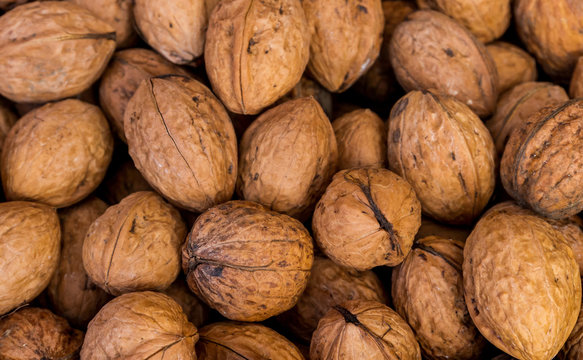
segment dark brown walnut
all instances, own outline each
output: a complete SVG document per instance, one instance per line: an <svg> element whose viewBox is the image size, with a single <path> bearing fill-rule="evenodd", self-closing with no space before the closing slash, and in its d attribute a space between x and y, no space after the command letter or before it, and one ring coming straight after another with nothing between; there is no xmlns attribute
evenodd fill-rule
<svg viewBox="0 0 583 360"><path fill-rule="evenodd" d="M576 321L575 326L569 336L569 337L559 353L556 358L560 360L580 360L583 356L583 306Z"/></svg>
<svg viewBox="0 0 583 360"><path fill-rule="evenodd" d="M80 201L96 189L104 177L112 156L113 148L113 139L106 119L98 107L78 100L71 99L53 103L49 103L32 111L20 119L11 129L6 137L2 153L1 164L2 181L7 200L31 200L57 207L65 207Z"/></svg>
<svg viewBox="0 0 583 360"><path fill-rule="evenodd" d="M65 319L57 316L47 309L26 307L0 320L0 358L4 360L53 360L78 359L83 339L84 332L71 328Z"/></svg>
<svg viewBox="0 0 583 360"><path fill-rule="evenodd" d="M237 192L242 199L258 202L269 207L273 210L304 220L309 217L315 204L325 189L336 169L338 154L336 140L332 126L317 101L312 96L288 101L267 111L257 118L245 132L240 144L239 161L239 171L237 181Z"/></svg>
<svg viewBox="0 0 583 360"><path fill-rule="evenodd" d="M583 55L578 60L572 75L569 90L569 95L573 98L579 98L583 97Z"/></svg>
<svg viewBox="0 0 583 360"><path fill-rule="evenodd" d="M149 78L143 81L128 104L124 117L124 129L128 142L129 152L137 168L151 186L176 205L191 211L201 212L219 203L229 200L233 195L237 174L237 142L232 123L224 107L205 85L188 77L176 75Z"/></svg>
<svg viewBox="0 0 583 360"><path fill-rule="evenodd" d="M198 328L199 328L208 321L210 309L206 305L191 292L185 280L181 277L180 277L163 292L173 299L181 306L189 321L193 323Z"/></svg>
<svg viewBox="0 0 583 360"><path fill-rule="evenodd" d="M275 103L280 104L290 100L305 97L313 96L320 105L328 117L332 116L333 104L332 94L315 81L303 76L293 89Z"/></svg>
<svg viewBox="0 0 583 360"><path fill-rule="evenodd" d="M509 137L513 130L526 122L529 117L546 106L557 105L561 104L569 100L568 95L562 87L548 82L525 82L514 87L500 97L496 110L492 118L487 121L486 124L493 138L498 155L501 157Z"/></svg>
<svg viewBox="0 0 583 360"><path fill-rule="evenodd" d="M488 130L473 111L454 97L427 92L412 91L401 99L393 106L389 122L388 139L388 158L390 169L402 176L413 186L426 214L442 222L454 224L468 224L480 214L493 194L495 183L495 166L496 154L493 142Z"/></svg>
<svg viewBox="0 0 583 360"><path fill-rule="evenodd" d="M304 360L304 357L296 346L284 337L275 331L262 325L236 322L217 322L200 329L200 340L196 343L196 348L199 360L229 359L266 359L289 360Z"/></svg>
<svg viewBox="0 0 583 360"><path fill-rule="evenodd" d="M320 321L311 341L310 356L312 360L330 359L359 360L387 359L416 360L422 360L419 346L410 327L395 311L380 303L373 301L353 300L333 307Z"/></svg>
<svg viewBox="0 0 583 360"><path fill-rule="evenodd" d="M319 320L334 306L349 300L371 300L387 304L387 298L380 280L372 271L358 272L335 264L332 260L321 257L316 257L311 270L311 275L305 290L294 307L279 317L279 322L291 329L293 333L301 339L309 342L313 332L317 327Z"/></svg>
<svg viewBox="0 0 583 360"><path fill-rule="evenodd" d="M0 156L1 154L3 145L7 134L11 127L13 126L17 119L15 114L6 106L0 102Z"/></svg>
<svg viewBox="0 0 583 360"><path fill-rule="evenodd" d="M116 46L114 29L110 25L99 19L88 10L67 1L45 1L29 3L19 6L0 17L0 71L3 75L0 84L0 94L16 102L42 102L60 99L78 94L90 87L101 75Z"/></svg>
<svg viewBox="0 0 583 360"><path fill-rule="evenodd" d="M152 189L148 183L136 168L132 161L130 160L125 162L112 174L107 176L104 181L105 193L105 200L110 204L117 204L124 198L133 193L140 191L152 191Z"/></svg>
<svg viewBox="0 0 583 360"><path fill-rule="evenodd" d="M581 283L578 266L571 249L560 233L541 217L510 202L505 202L493 207L481 218L468 238L464 250L463 275L465 300L474 323L484 337L497 347L516 358L529 360L550 359L555 356L567 339L576 322L581 304Z"/></svg>
<svg viewBox="0 0 583 360"><path fill-rule="evenodd" d="M498 41L487 45L486 48L495 63L499 79L498 88L499 93L502 93L509 89L524 82L535 81L537 77L536 62L532 56L517 46L502 41Z"/></svg>
<svg viewBox="0 0 583 360"><path fill-rule="evenodd" d="M583 222L579 216L573 216L568 218L560 220L546 219L555 229L560 231L571 248L580 270L580 274L583 274Z"/></svg>
<svg viewBox="0 0 583 360"><path fill-rule="evenodd" d="M436 11L426 10L412 13L395 30L390 43L391 62L398 80L406 91L414 90L435 89L440 93L451 95L468 106L479 116L487 116L494 111L498 94L498 77L495 64L484 45L475 38L468 30L451 18Z"/></svg>
<svg viewBox="0 0 583 360"><path fill-rule="evenodd" d="M180 270L180 249L185 239L186 229L178 211L153 192L145 191L131 194L116 205L109 207L89 228L83 245L82 254L83 264L91 280L104 290L114 295L135 291L166 289L176 278Z"/></svg>
<svg viewBox="0 0 583 360"><path fill-rule="evenodd" d="M310 34L300 0L234 0L218 2L209 19L204 55L206 71L214 91L229 110L239 114L256 114L290 91L299 81L308 62Z"/></svg>
<svg viewBox="0 0 583 360"><path fill-rule="evenodd" d="M547 107L529 117L527 121L516 127L509 139L502 158L500 172L503 185L508 194L522 204L526 205L545 217L560 219L574 215L583 210L583 173L581 169L583 165L583 99L575 99L560 105Z"/></svg>
<svg viewBox="0 0 583 360"><path fill-rule="evenodd" d="M313 260L312 238L300 222L288 216L271 211L259 204L247 201L231 201L211 208L198 217L182 250L182 267L187 276L187 281L190 288L196 295L228 319L244 321L261 321L285 311L294 306L307 284Z"/></svg>
<svg viewBox="0 0 583 360"><path fill-rule="evenodd" d="M412 328L424 354L429 359L478 359L487 343L473 323L465 304L462 270L464 243L443 237L431 236L417 240L405 261L392 270L392 297L395 309Z"/></svg>
<svg viewBox="0 0 583 360"><path fill-rule="evenodd" d="M117 47L120 48L126 47L132 45L135 41L137 36L133 27L133 1L129 0L68 0L78 5L91 11L96 16L113 27L115 31Z"/></svg>
<svg viewBox="0 0 583 360"><path fill-rule="evenodd" d="M348 89L363 74L368 70L378 57L383 39L383 31L385 22L381 0L330 0L326 1L310 0L304 0L302 4L306 15L311 33L309 71L322 85L332 92L342 92Z"/></svg>
<svg viewBox="0 0 583 360"><path fill-rule="evenodd" d="M340 171L336 174L317 205L312 220L312 228L315 239L322 251L337 264L360 271L368 270L380 265L395 266L402 262L410 250L416 233L421 223L421 206L412 187L402 178L387 169L361 168Z"/></svg>
<svg viewBox="0 0 583 360"><path fill-rule="evenodd" d="M427 217L423 217L422 220L421 225L416 235L416 239L421 239L425 237L432 236L436 236L451 239L465 243L465 242L471 231L471 228L463 227L455 227L446 225L435 221Z"/></svg>
<svg viewBox="0 0 583 360"><path fill-rule="evenodd" d="M81 352L81 359L87 360L96 359L170 359L193 360L197 359L194 346L199 337L197 328L189 322L180 305L171 298L161 293L147 291L145 292L135 292L122 295L114 299L104 306L89 324Z"/></svg>

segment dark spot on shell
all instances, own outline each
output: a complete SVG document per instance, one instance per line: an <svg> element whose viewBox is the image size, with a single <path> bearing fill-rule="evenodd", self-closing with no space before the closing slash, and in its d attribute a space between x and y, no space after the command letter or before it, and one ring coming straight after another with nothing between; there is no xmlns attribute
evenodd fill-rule
<svg viewBox="0 0 583 360"><path fill-rule="evenodd" d="M403 98L405 99L400 100L395 106L392 112L391 117L397 117L407 108L408 104L408 98Z"/></svg>
<svg viewBox="0 0 583 360"><path fill-rule="evenodd" d="M257 173L255 173L253 179L254 181L258 180L259 174Z"/></svg>
<svg viewBox="0 0 583 360"><path fill-rule="evenodd" d="M444 51L448 57L454 57L454 51L453 53L452 49L448 48L446 49L444 49Z"/></svg>
<svg viewBox="0 0 583 360"><path fill-rule="evenodd" d="M215 277L220 277L222 276L223 268L221 267L214 267L209 273L210 276Z"/></svg>
<svg viewBox="0 0 583 360"><path fill-rule="evenodd" d="M392 139L394 143L398 143L400 140L400 131L398 128L393 134L393 135Z"/></svg>
<svg viewBox="0 0 583 360"><path fill-rule="evenodd" d="M228 174L231 174L233 169L233 164L230 164L228 168Z"/></svg>
<svg viewBox="0 0 583 360"><path fill-rule="evenodd" d="M450 155L453 161L455 161L456 160L455 153L453 152L451 152Z"/></svg>
<svg viewBox="0 0 583 360"><path fill-rule="evenodd" d="M427 257L424 253L420 253L419 255L419 259L420 258L425 261L427 261Z"/></svg>
<svg viewBox="0 0 583 360"><path fill-rule="evenodd" d="M136 220L136 218L134 218L132 222L132 225L129 231L130 233L135 234Z"/></svg>
<svg viewBox="0 0 583 360"><path fill-rule="evenodd" d="M256 45L258 42L252 37L249 41L247 51L247 53L251 54L252 52L252 46Z"/></svg>
<svg viewBox="0 0 583 360"><path fill-rule="evenodd" d="M169 23L169 27L172 28L173 28L173 24L171 23Z"/></svg>
<svg viewBox="0 0 583 360"><path fill-rule="evenodd" d="M361 5L357 5L357 9L361 12L362 12L366 14L368 14L368 11L366 7Z"/></svg>
<svg viewBox="0 0 583 360"><path fill-rule="evenodd" d="M192 99L196 104L200 104L199 103L200 100L198 96L193 96Z"/></svg>
<svg viewBox="0 0 583 360"><path fill-rule="evenodd" d="M283 15L284 11L283 13L283 5L281 5L279 9L279 14L282 15Z"/></svg>

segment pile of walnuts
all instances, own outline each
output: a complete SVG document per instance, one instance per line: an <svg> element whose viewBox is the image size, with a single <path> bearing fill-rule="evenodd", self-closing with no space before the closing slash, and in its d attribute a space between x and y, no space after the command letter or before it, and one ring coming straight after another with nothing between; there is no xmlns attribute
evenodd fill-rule
<svg viewBox="0 0 583 360"><path fill-rule="evenodd" d="M102 359L349 359L462 359L577 360L583 358L582 276L583 272L583 36L583 0L73 0L51 1L0 0L0 360Z"/></svg>

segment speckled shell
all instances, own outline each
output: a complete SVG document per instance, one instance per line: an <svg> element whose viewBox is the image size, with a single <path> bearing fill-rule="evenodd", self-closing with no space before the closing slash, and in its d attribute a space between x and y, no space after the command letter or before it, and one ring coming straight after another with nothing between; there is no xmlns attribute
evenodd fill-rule
<svg viewBox="0 0 583 360"><path fill-rule="evenodd" d="M315 204L325 189L336 169L338 154L333 128L318 102L311 97L288 101L267 111L257 118L245 132L240 144L240 164L237 182L237 192L241 198L263 204L276 211L304 220L308 218Z"/></svg>
<svg viewBox="0 0 583 360"><path fill-rule="evenodd" d="M560 360L579 360L583 358L583 306L577 319L577 321L568 339L561 350L556 358Z"/></svg>
<svg viewBox="0 0 583 360"><path fill-rule="evenodd" d="M133 0L68 0L91 11L96 16L113 27L115 31L117 47L120 48L126 47L132 44L136 39L136 34L133 25L134 20L133 15Z"/></svg>
<svg viewBox="0 0 583 360"><path fill-rule="evenodd" d="M521 203L527 205L538 213L550 218L561 219L577 214L583 209L583 163L583 99L574 99L559 106L547 107L536 113L513 131L506 146L501 162L501 180L508 194Z"/></svg>
<svg viewBox="0 0 583 360"><path fill-rule="evenodd" d="M173 203L188 210L201 212L212 206L230 199L234 191L237 172L237 143L233 126L225 109L209 89L199 82L184 76L170 75L152 78L143 81L128 104L124 117L124 129L128 142L129 152L137 168L150 184L154 188Z"/></svg>
<svg viewBox="0 0 583 360"><path fill-rule="evenodd" d="M293 89L275 103L280 104L290 100L306 97L313 96L320 105L328 117L332 116L333 104L332 94L318 83L304 76L300 80Z"/></svg>
<svg viewBox="0 0 583 360"><path fill-rule="evenodd" d="M427 217L423 217L422 220L421 225L416 235L416 239L421 239L428 236L436 236L444 238L456 240L460 242L464 243L471 232L471 228L465 227L455 227L446 225L435 221Z"/></svg>
<svg viewBox="0 0 583 360"><path fill-rule="evenodd" d="M498 76L494 62L483 44L478 41L468 30L449 17L436 11L426 10L412 13L395 30L390 43L391 62L398 80L406 91L415 90L435 89L439 92L450 95L467 105L479 116L487 116L494 111L498 94Z"/></svg>
<svg viewBox="0 0 583 360"><path fill-rule="evenodd" d="M259 204L247 201L231 201L210 209L198 217L189 235L182 252L182 267L187 276L189 287L204 301L228 319L244 321L261 321L285 311L294 306L307 284L313 260L312 238L300 222L288 216L271 211Z"/></svg>
<svg viewBox="0 0 583 360"><path fill-rule="evenodd" d="M13 126L17 119L14 113L1 103L0 104L0 156L1 154L3 145L7 134L11 127Z"/></svg>
<svg viewBox="0 0 583 360"><path fill-rule="evenodd" d="M300 0L233 0L219 2L212 12L209 22L204 54L206 71L215 93L230 111L240 114L256 114L291 90L300 79L308 62L310 34Z"/></svg>
<svg viewBox="0 0 583 360"><path fill-rule="evenodd" d="M578 60L575 67L571 80L569 90L569 94L571 98L578 98L583 97L583 55Z"/></svg>
<svg viewBox="0 0 583 360"><path fill-rule="evenodd" d="M69 206L81 200L95 190L104 177L112 156L113 148L113 139L107 121L99 108L78 100L71 99L53 103L49 103L28 113L13 126L6 137L2 153L1 164L2 181L7 200L33 200L57 207Z"/></svg>
<svg viewBox="0 0 583 360"><path fill-rule="evenodd" d="M583 274L583 222L579 216L573 216L568 218L560 220L546 219L555 229L561 232L567 242L571 248L580 270L580 274Z"/></svg>
<svg viewBox="0 0 583 360"><path fill-rule="evenodd" d="M559 351L575 324L581 304L581 283L578 267L571 249L561 234L542 218L510 202L506 202L493 207L481 218L468 238L464 250L463 274L465 300L474 324L490 342L505 352L520 359L529 360L551 359Z"/></svg>
<svg viewBox="0 0 583 360"><path fill-rule="evenodd" d="M184 278L180 277L163 292L173 299L181 306L189 321L193 323L198 328L208 321L210 308L195 296L189 288Z"/></svg>
<svg viewBox="0 0 583 360"><path fill-rule="evenodd" d="M100 20L88 10L67 1L46 1L31 3L19 6L0 17L0 71L3 75L0 84L0 94L16 102L42 102L60 99L78 94L90 87L102 73L116 46L114 29L108 24Z"/></svg>
<svg viewBox="0 0 583 360"><path fill-rule="evenodd" d="M486 48L493 60L497 70L499 82L498 86L499 94L521 83L535 81L537 77L536 63L534 58L529 54L520 48L509 43L499 41L487 45Z"/></svg>
<svg viewBox="0 0 583 360"><path fill-rule="evenodd" d="M125 162L113 173L109 175L104 181L103 185L105 189L104 199L110 204L117 204L124 198L133 193L140 191L153 191L153 190L134 165L131 160Z"/></svg>
<svg viewBox="0 0 583 360"><path fill-rule="evenodd" d="M394 266L402 262L410 250L416 233L421 223L421 207L413 189L404 179L385 169L363 168L340 171L336 174L317 205L312 220L312 230L319 247L327 256L340 265L360 271L383 265Z"/></svg>
<svg viewBox="0 0 583 360"><path fill-rule="evenodd" d="M494 190L495 182L495 164L496 154L492 139L487 129L478 117L465 105L453 97L426 92L414 91L401 98L393 107L389 121L388 140L388 157L390 169L404 178L413 186L426 214L442 222L457 224L471 223L481 212L488 202Z"/></svg>

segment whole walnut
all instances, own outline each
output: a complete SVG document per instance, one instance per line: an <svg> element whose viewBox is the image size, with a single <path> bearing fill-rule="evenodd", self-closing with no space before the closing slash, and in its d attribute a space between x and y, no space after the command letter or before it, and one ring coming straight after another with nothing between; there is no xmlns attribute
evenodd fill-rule
<svg viewBox="0 0 583 360"><path fill-rule="evenodd" d="M193 323L197 328L201 327L205 323L206 323L209 317L210 310L206 304L205 304L192 293L189 288L186 281L181 276L164 291L164 293L169 296L181 306L189 321Z"/></svg>
<svg viewBox="0 0 583 360"><path fill-rule="evenodd" d="M498 90L500 94L513 87L524 82L535 81L537 77L536 62L532 56L519 47L506 42L498 41L487 45L486 48L493 60L497 70L499 82L498 85Z"/></svg>
<svg viewBox="0 0 583 360"><path fill-rule="evenodd" d="M557 359L562 360L580 360L583 356L583 306L578 317L575 325L566 342L557 356Z"/></svg>
<svg viewBox="0 0 583 360"><path fill-rule="evenodd" d="M130 160L121 164L121 165L115 172L111 174L104 180L105 192L105 200L111 204L117 204L124 198L133 193L140 191L154 191L136 168L132 161Z"/></svg>
<svg viewBox="0 0 583 360"><path fill-rule="evenodd" d="M49 103L28 113L15 124L6 136L1 159L1 172L4 191L8 200L33 200L56 207L65 207L80 201L96 189L104 177L112 156L113 148L113 139L106 119L98 107L75 99L69 99L58 102Z"/></svg>
<svg viewBox="0 0 583 360"><path fill-rule="evenodd" d="M177 210L167 203L154 192L145 191L131 194L116 205L110 207L92 223L87 232L82 251L83 264L91 280L110 294L117 295L131 291L154 290L165 290L176 278L180 270L180 249L186 236L186 228Z"/></svg>
<svg viewBox="0 0 583 360"><path fill-rule="evenodd" d="M289 360L303 360L304 358L298 348L292 343L284 337L275 331L265 326L258 324L235 322L217 322L200 329L200 338L196 345L198 360L232 359L266 359Z"/></svg>
<svg viewBox="0 0 583 360"><path fill-rule="evenodd" d="M114 299L104 306L89 324L81 352L81 359L85 360L98 359L170 359L197 360L194 345L198 341L199 335L196 327L188 321L179 304L168 296L157 292L145 291L147 292L134 292L122 295Z"/></svg>
<svg viewBox="0 0 583 360"><path fill-rule="evenodd" d="M405 260L392 271L392 297L395 309L412 328L426 357L430 359L478 359L487 343L473 323L465 304L462 269L464 243L459 241L437 236L430 236L418 240Z"/></svg>
<svg viewBox="0 0 583 360"><path fill-rule="evenodd" d="M332 94L318 83L315 81L303 76L293 89L275 103L278 105L287 101L299 98L313 96L320 105L328 117L332 116L333 104Z"/></svg>
<svg viewBox="0 0 583 360"><path fill-rule="evenodd" d="M562 233L562 234L572 250L580 271L580 274L583 274L583 222L579 216L573 216L560 220L546 219L555 229Z"/></svg>
<svg viewBox="0 0 583 360"><path fill-rule="evenodd" d="M310 55L309 51L310 33L300 0L234 0L218 2L210 16L206 39L204 59L207 74L214 91L228 109L236 114L256 114L290 91L299 81L307 64Z"/></svg>
<svg viewBox="0 0 583 360"><path fill-rule="evenodd" d="M182 267L187 276L187 281L190 288L196 295L228 319L244 321L261 321L285 311L294 306L307 284L313 260L312 238L300 222L286 215L270 211L262 205L247 201L231 201L211 208L198 217L182 250Z"/></svg>
<svg viewBox="0 0 583 360"><path fill-rule="evenodd" d="M495 64L484 45L480 42L465 28L449 17L436 11L425 10L412 13L395 30L390 43L391 62L398 80L406 91L415 90L435 89L440 93L451 95L461 102L467 105L479 116L487 116L494 111L498 94L498 77Z"/></svg>
<svg viewBox="0 0 583 360"><path fill-rule="evenodd" d="M38 1L19 6L0 17L0 71L3 75L0 84L0 94L16 102L42 102L60 99L78 94L90 87L101 75L116 46L114 29L107 23L99 19L88 10L67 1Z"/></svg>
<svg viewBox="0 0 583 360"><path fill-rule="evenodd" d="M0 156L1 154L3 145L7 134L11 127L13 126L17 119L15 114L6 106L0 102Z"/></svg>
<svg viewBox="0 0 583 360"><path fill-rule="evenodd" d="M421 225L416 235L416 240L424 238L430 236L435 236L455 240L464 243L471 232L471 228L465 227L455 227L446 225L435 221L430 218L424 217L422 219Z"/></svg>
<svg viewBox="0 0 583 360"><path fill-rule="evenodd" d="M412 187L402 178L387 169L363 168L338 171L317 205L312 220L312 228L315 239L322 251L337 264L360 271L368 270L380 265L395 266L402 262L410 250L416 233L421 223L421 206Z"/></svg>
<svg viewBox="0 0 583 360"><path fill-rule="evenodd" d="M70 327L66 320L55 315L50 311L46 309L26 307L0 320L0 358L7 360L38 360L77 359L83 342L83 332Z"/></svg>
<svg viewBox="0 0 583 360"><path fill-rule="evenodd" d="M575 325L581 304L581 283L578 266L571 249L560 233L541 217L510 202L505 202L493 207L481 218L468 238L464 250L463 275L465 300L474 323L484 337L497 347L514 357L527 360L550 359L560 350Z"/></svg>
<svg viewBox="0 0 583 360"><path fill-rule="evenodd" d="M571 98L579 98L583 97L583 55L578 60L575 67L570 83L569 92Z"/></svg>
<svg viewBox="0 0 583 360"><path fill-rule="evenodd" d="M20 306L28 303L40 294L48 285L59 262L61 236L59 220L55 210L45 205L29 202L0 202L0 273L5 274L5 278L0 283L0 314L4 314Z"/></svg>
<svg viewBox="0 0 583 360"><path fill-rule="evenodd" d="M402 98L393 106L389 120L388 141L388 157L390 169L400 175L412 185L423 207L424 213L442 222L454 224L468 224L481 213L493 193L495 184L495 168L496 152L491 136L481 120L465 105L454 97L427 92L412 91Z"/></svg>
<svg viewBox="0 0 583 360"><path fill-rule="evenodd" d="M315 360L325 359L364 360L382 359L421 360L419 345L409 325L394 311L388 307L375 301L353 300L333 307L320 321L311 341L310 352L310 359Z"/></svg>
<svg viewBox="0 0 583 360"><path fill-rule="evenodd" d="M555 219L562 219L576 214L583 210L583 173L580 169L583 163L583 99L574 99L558 106L547 107L529 117L527 121L516 127L508 141L501 162L501 178L505 189L513 198L544 216Z"/></svg>
<svg viewBox="0 0 583 360"><path fill-rule="evenodd" d="M167 75L143 80L128 104L124 117L124 129L128 142L129 152L137 168L151 186L174 204L188 210L199 212L231 198L234 190L237 173L237 144L233 126L223 106L207 87L201 83L188 77L177 75Z"/></svg>
<svg viewBox="0 0 583 360"><path fill-rule="evenodd" d="M342 92L348 89L363 74L368 70L378 57L383 39L384 22L384 15L380 0L303 0L302 4L309 26L311 34L310 49L310 57L308 67L311 75L315 77L318 82L332 92Z"/></svg>

